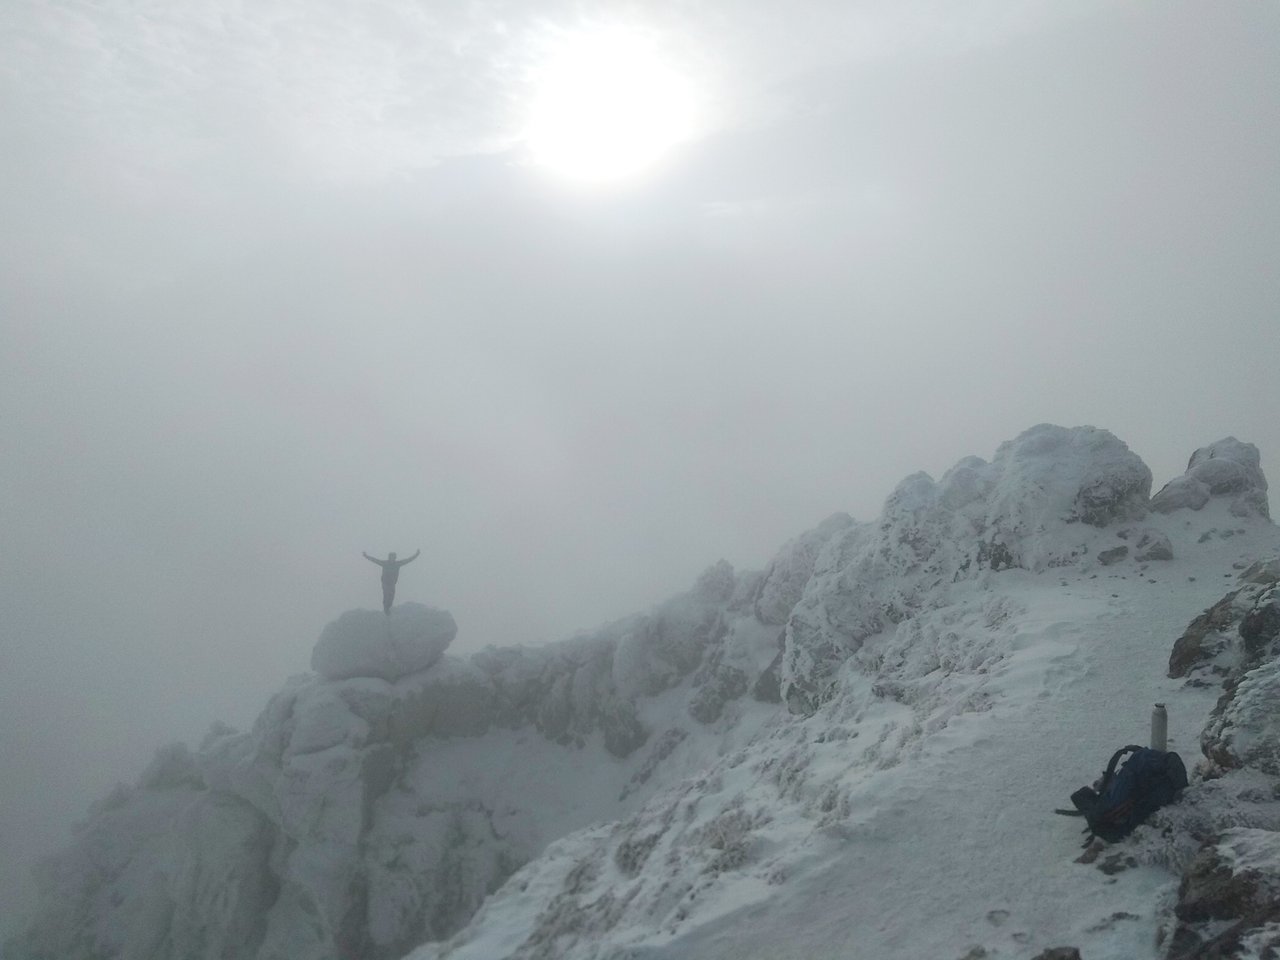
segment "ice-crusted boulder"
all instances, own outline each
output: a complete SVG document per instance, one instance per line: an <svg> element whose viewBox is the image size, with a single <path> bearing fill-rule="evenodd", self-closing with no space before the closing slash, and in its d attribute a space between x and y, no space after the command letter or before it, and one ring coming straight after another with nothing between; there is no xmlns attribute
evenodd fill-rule
<svg viewBox="0 0 1280 960"><path fill-rule="evenodd" d="M1254 445L1242 442L1232 436L1194 451L1184 475L1170 482L1151 499L1150 507L1155 512L1168 513L1181 509L1200 510L1214 497L1229 498L1232 513L1238 516L1254 515L1269 518L1268 484L1260 465L1260 453Z"/></svg>
<svg viewBox="0 0 1280 960"><path fill-rule="evenodd" d="M780 674L783 693L793 712L808 712L829 695L839 666L871 636L918 611L938 587L955 580L1014 567L1036 570L1086 562L1105 549L1117 551L1105 559L1119 559L1130 552L1108 528L1144 517L1152 476L1145 464L1110 432L1092 427L1067 428L1042 423L1000 446L990 464L974 456L960 461L936 482L923 472L907 478L892 492L876 524L829 526L821 543L808 543L805 548L814 554L812 573L788 621ZM1160 544L1153 542L1148 545L1159 555Z"/></svg>
<svg viewBox="0 0 1280 960"><path fill-rule="evenodd" d="M1092 427L1065 428L1042 423L999 447L991 467L990 501L986 512L990 523L1014 535L1051 533L1053 524L1081 522L1096 527L1143 517L1151 485L1151 471L1125 444L1108 431Z"/></svg>
<svg viewBox="0 0 1280 960"><path fill-rule="evenodd" d="M339 680L357 677L374 677L394 682L405 676L428 668L438 661L458 632L453 616L445 611L410 602L393 607L388 614L370 610L351 610L325 627L313 650L311 668L328 680Z"/></svg>

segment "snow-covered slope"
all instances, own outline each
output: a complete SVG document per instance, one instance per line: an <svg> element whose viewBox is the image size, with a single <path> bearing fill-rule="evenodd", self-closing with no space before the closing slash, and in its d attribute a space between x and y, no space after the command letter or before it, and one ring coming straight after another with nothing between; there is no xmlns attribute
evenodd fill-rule
<svg viewBox="0 0 1280 960"><path fill-rule="evenodd" d="M785 546L764 572L739 574L720 562L688 592L653 611L549 647L489 649L464 661L443 652L453 634L442 612L405 604L385 618L353 611L326 628L310 674L290 680L247 734L216 728L197 751L166 747L139 782L96 804L68 850L44 866L42 911L5 957L506 958L1030 957L1049 945L1075 944L1087 959L1157 957L1220 932L1184 902L1217 901L1193 884L1174 910L1182 870L1232 882L1273 868L1277 819L1276 671L1280 610L1264 568L1245 569L1280 550L1255 449L1230 438L1195 452L1187 473L1150 499L1151 472L1117 439L1102 429L1038 426L1002 446L990 463L969 457L936 482L919 474L898 485L875 524L837 515ZM1213 776L1128 842L1079 864L1078 824L1049 812L1097 774L1114 747L1141 739L1154 700L1168 702L1172 747L1194 762L1202 730ZM1238 902L1269 901L1266 883L1231 887ZM1233 695L1211 718L1224 678ZM1268 938L1264 920L1238 935Z"/></svg>

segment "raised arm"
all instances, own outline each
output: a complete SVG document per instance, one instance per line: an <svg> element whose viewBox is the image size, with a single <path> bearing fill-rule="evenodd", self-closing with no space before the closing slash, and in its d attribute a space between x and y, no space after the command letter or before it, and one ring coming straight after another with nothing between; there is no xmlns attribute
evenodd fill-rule
<svg viewBox="0 0 1280 960"><path fill-rule="evenodd" d="M385 561L383 561L371 556L364 552L362 552L362 556L363 556L368 560L382 567L386 566L385 565Z"/></svg>
<svg viewBox="0 0 1280 960"><path fill-rule="evenodd" d="M411 562L419 556L421 552L419 548L415 553L415 554L399 562L400 566L407 564Z"/></svg>

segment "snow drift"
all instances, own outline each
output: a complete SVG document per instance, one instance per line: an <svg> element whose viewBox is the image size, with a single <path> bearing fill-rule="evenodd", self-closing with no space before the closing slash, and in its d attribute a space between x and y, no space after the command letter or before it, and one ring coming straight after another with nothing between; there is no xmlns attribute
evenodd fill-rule
<svg viewBox="0 0 1280 960"><path fill-rule="evenodd" d="M1081 881L1070 829L1045 818L1130 732L1115 729L1117 711L1167 700L1179 751L1205 730L1205 752L1224 775L1197 785L1196 810L1226 809L1247 830L1273 830L1265 815L1245 816L1231 777L1274 777L1276 657L1263 637L1272 627L1265 577L1222 598L1223 571L1261 577L1252 560L1280 553L1256 449L1229 438L1196 451L1186 475L1149 500L1152 476L1140 459L1106 430L1039 425L1000 447L991 463L968 457L936 481L920 473L902 481L872 524L838 514L786 545L764 571L739 573L722 560L685 593L652 610L543 648L492 647L465 659L446 653L457 629L448 613L407 603L384 614L352 610L324 629L309 674L290 679L246 733L216 726L197 749L167 746L140 779L96 804L66 850L43 865L41 909L5 957L238 958L545 958L931 956L1026 956L1068 934L1094 957L1157 957L1156 932L1170 926L1178 877L1198 849L1134 841L1147 860L1126 888ZM1213 849L1246 864L1265 862L1271 838L1238 833ZM997 777L1007 797L993 822L990 788ZM1210 717L1224 675L1235 696ZM1176 929L1182 943L1204 932L1189 921ZM1068 768L1056 780L1043 755Z"/></svg>

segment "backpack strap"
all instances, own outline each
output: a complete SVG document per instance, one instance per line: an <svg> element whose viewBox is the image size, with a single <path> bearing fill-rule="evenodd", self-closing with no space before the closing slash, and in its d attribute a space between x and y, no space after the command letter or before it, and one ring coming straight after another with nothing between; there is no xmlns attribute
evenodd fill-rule
<svg viewBox="0 0 1280 960"><path fill-rule="evenodd" d="M1119 761L1124 755L1138 751L1145 748L1138 745L1130 744L1116 751L1111 758L1104 773L1098 792L1099 795L1105 794L1106 790L1114 776Z"/></svg>
<svg viewBox="0 0 1280 960"><path fill-rule="evenodd" d="M1099 799L1105 795L1115 775L1115 772L1121 758L1128 754L1144 749L1141 745L1129 744L1116 751L1110 759L1102 778L1097 787L1096 795ZM1088 835L1083 845L1086 849L1093 841L1096 835L1093 821L1090 817L1090 823L1082 832ZM1089 813L1084 815L1089 818Z"/></svg>

